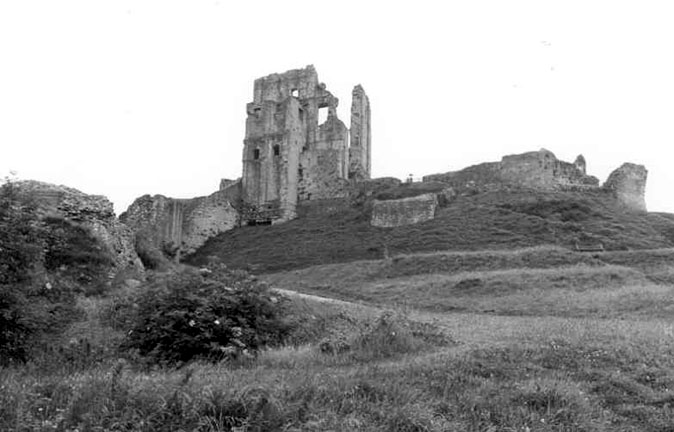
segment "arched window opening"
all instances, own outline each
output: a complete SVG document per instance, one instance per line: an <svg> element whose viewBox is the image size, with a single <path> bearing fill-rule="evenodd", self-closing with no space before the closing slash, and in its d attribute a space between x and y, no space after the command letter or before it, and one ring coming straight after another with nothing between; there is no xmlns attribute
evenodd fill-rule
<svg viewBox="0 0 674 432"><path fill-rule="evenodd" d="M260 158L260 149L257 148L253 150L253 157L256 161L257 160Z"/></svg>
<svg viewBox="0 0 674 432"><path fill-rule="evenodd" d="M280 145L274 145L273 148L273 152L274 156L279 156L280 154Z"/></svg>

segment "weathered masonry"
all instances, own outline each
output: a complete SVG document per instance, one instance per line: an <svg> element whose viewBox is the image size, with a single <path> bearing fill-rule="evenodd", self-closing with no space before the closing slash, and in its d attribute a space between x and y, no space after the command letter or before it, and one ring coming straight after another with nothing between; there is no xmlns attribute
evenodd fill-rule
<svg viewBox="0 0 674 432"><path fill-rule="evenodd" d="M349 180L370 179L371 132L369 99L360 85L355 87L352 94L351 121L350 130L337 116L338 98L332 95L318 79L317 73L312 65L302 69L291 70L281 74L274 74L255 80L253 102L247 104L247 115L243 154L242 195L244 210L243 218L250 224L289 220L295 217L297 201L339 197L345 195Z"/></svg>

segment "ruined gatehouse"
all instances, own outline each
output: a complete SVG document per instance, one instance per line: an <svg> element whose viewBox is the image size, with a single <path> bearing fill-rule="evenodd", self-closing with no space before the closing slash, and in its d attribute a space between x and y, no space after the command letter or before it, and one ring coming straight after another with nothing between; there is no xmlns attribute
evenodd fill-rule
<svg viewBox="0 0 674 432"><path fill-rule="evenodd" d="M313 65L302 69L291 70L281 74L273 74L255 80L253 101L247 104L246 132L244 141L241 192L246 211L244 218L251 223L268 223L292 219L296 214L296 207L299 201L341 197L346 195L349 180L370 179L371 133L369 100L360 84L353 88L350 129L337 116L338 99L320 81ZM319 121L323 109L326 113L324 123Z"/></svg>

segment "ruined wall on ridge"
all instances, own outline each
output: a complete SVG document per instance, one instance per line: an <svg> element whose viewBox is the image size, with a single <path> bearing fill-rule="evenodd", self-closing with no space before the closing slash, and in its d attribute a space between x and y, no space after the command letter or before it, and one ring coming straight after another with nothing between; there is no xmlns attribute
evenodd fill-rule
<svg viewBox="0 0 674 432"><path fill-rule="evenodd" d="M542 148L540 151L504 156L500 162L489 162L469 167L459 171L425 176L422 181L438 181L446 183L459 191L468 189L483 190L495 190L512 187L520 187L544 190L550 190L570 188L595 188L599 186L599 181L595 177L586 175L584 158L580 155L573 164L557 159L553 153Z"/></svg>
<svg viewBox="0 0 674 432"><path fill-rule="evenodd" d="M135 200L124 214L120 216L121 221L162 251L176 253L179 257L193 252L205 243L207 239L238 226L239 220L239 213L235 207L239 198L239 183L234 183L227 188L216 192L208 196L186 199L178 199L170 198L160 195L145 195Z"/></svg>
<svg viewBox="0 0 674 432"><path fill-rule="evenodd" d="M500 175L504 182L533 188L546 189L555 189L566 186L599 186L599 180L587 175L574 164L558 160L553 153L543 148L539 151L503 157L500 165Z"/></svg>

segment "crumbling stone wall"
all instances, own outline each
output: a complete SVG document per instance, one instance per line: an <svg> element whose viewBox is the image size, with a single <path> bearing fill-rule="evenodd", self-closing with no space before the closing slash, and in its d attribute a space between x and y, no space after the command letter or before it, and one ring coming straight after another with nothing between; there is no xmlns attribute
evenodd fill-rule
<svg viewBox="0 0 674 432"><path fill-rule="evenodd" d="M246 205L259 208L273 207L278 210L278 221L294 218L298 201L345 196L351 169L361 165L365 168L357 170L360 176L369 176L370 130L369 102L362 87L358 86L353 92L358 98L352 111L358 113L356 125L357 149L349 151L349 130L337 116L336 109L340 101L327 90L325 84L319 82L316 71L312 65L302 69L291 70L281 74L272 74L254 81L254 100L247 105L246 135L244 141L243 159L242 198ZM321 109L327 109L327 120L319 125L319 113ZM357 160L352 164L351 158L352 153Z"/></svg>
<svg viewBox="0 0 674 432"><path fill-rule="evenodd" d="M121 220L138 234L143 236L160 250L176 254L177 258L195 251L209 238L238 226L239 220L239 213L235 207L239 196L238 192L239 184L235 183L227 188L216 192L208 196L189 199L178 199L170 198L160 195L146 195L136 199L125 213L120 216Z"/></svg>
<svg viewBox="0 0 674 432"><path fill-rule="evenodd" d="M105 246L113 259L117 270L128 268L143 272L143 266L135 250L134 233L129 228L118 221L115 215L112 203L104 196L86 194L78 190L64 186L35 181L21 181L16 184L21 194L25 194L35 202L42 214L46 216L57 216L83 225Z"/></svg>
<svg viewBox="0 0 674 432"><path fill-rule="evenodd" d="M588 176L574 164L558 160L553 153L544 149L517 155L511 155L503 157L500 166L500 174L503 182L529 187L533 187L541 189L555 189L561 186L578 185L588 185L597 186L599 182L596 178Z"/></svg>
<svg viewBox="0 0 674 432"><path fill-rule="evenodd" d="M436 194L425 194L396 200L389 200L383 201L375 200L373 207L371 221L371 225L378 227L395 227L414 224L433 219L438 202Z"/></svg>
<svg viewBox="0 0 674 432"><path fill-rule="evenodd" d="M493 162L476 165L459 171L425 176L422 181L439 181L447 183L459 191L468 189L487 190L495 190L507 187L522 187L546 190L564 189L570 187L578 188L589 187L597 187L600 183L595 177L586 175L584 158L580 155L573 164L557 159L553 153L542 148L540 151L504 156L500 162Z"/></svg>
<svg viewBox="0 0 674 432"><path fill-rule="evenodd" d="M648 171L644 166L631 163L625 163L612 172L609 176L603 187L612 193L618 200L629 208L639 211L646 211L645 193Z"/></svg>
<svg viewBox="0 0 674 432"><path fill-rule="evenodd" d="M340 197L344 196L349 163L348 144L348 130L342 121L338 119L334 111L330 110L326 121L319 126L317 139L316 143L312 146L313 150L308 150L301 153L299 170L298 197L299 201Z"/></svg>

